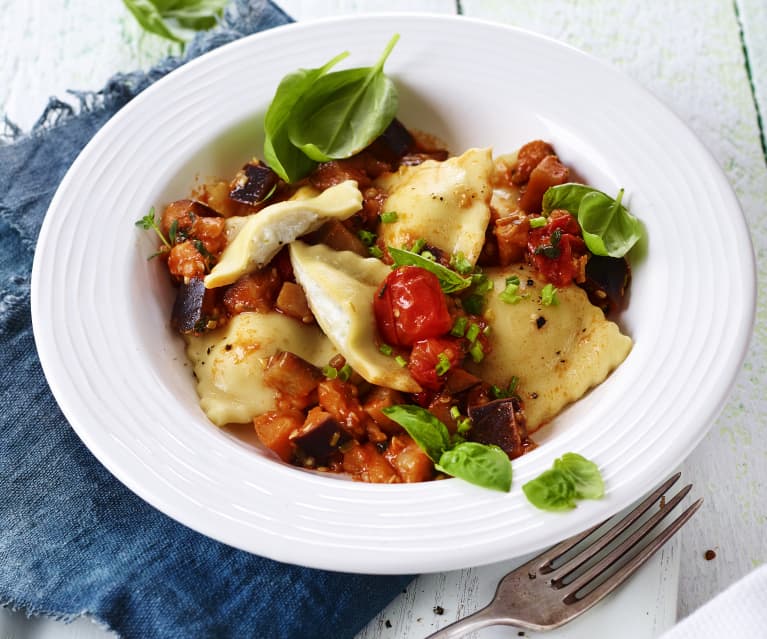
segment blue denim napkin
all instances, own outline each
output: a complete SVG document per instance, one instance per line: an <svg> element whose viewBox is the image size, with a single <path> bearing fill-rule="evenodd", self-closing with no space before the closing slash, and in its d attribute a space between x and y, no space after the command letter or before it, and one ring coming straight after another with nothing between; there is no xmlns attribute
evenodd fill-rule
<svg viewBox="0 0 767 639"><path fill-rule="evenodd" d="M79 94L82 105L77 113L65 103L53 99L32 133L24 136L7 121L0 144L0 413L0 604L68 620L87 613L123 637L143 639L190 638L352 637L405 586L411 577L342 574L287 565L239 551L198 534L163 515L129 491L106 471L77 438L58 408L43 377L32 336L29 299L30 271L38 230L57 185L80 150L109 117L147 86L189 59L242 36L291 21L287 15L270 2L238 0L229 7L220 27L192 42L183 58L167 59L150 71L117 75L97 94Z"/></svg>

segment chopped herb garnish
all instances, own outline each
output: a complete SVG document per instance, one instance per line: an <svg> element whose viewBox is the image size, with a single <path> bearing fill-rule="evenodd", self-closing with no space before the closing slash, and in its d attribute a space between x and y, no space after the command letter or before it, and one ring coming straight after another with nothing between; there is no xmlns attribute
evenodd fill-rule
<svg viewBox="0 0 767 639"><path fill-rule="evenodd" d="M549 238L550 244L543 244L537 247L534 252L535 255L543 255L548 258L555 259L559 257L560 253L559 245L562 233L561 229L557 228L552 233Z"/></svg>
<svg viewBox="0 0 767 639"><path fill-rule="evenodd" d="M460 411L458 407L454 405L450 409L450 414L453 419L457 420L461 415Z"/></svg>
<svg viewBox="0 0 767 639"><path fill-rule="evenodd" d="M475 323L471 323L469 326L467 331L465 335L468 340L472 343L475 342L481 331L480 326Z"/></svg>
<svg viewBox="0 0 767 639"><path fill-rule="evenodd" d="M494 384L491 388L491 393L495 399L501 399L508 398L516 396L516 390L518 383L518 377L513 376L505 389L503 389Z"/></svg>
<svg viewBox="0 0 767 639"><path fill-rule="evenodd" d="M322 372L324 376L328 379L337 379L339 370L334 367L329 365L322 368Z"/></svg>
<svg viewBox="0 0 767 639"><path fill-rule="evenodd" d="M480 341L476 341L472 343L469 349L469 353L475 363L478 363L482 361L484 357L484 350L482 345Z"/></svg>
<svg viewBox="0 0 767 639"><path fill-rule="evenodd" d="M547 222L547 218L542 216L538 216L540 217L531 218L529 221L530 228L539 228L545 226Z"/></svg>
<svg viewBox="0 0 767 639"><path fill-rule="evenodd" d="M543 288L541 292L541 301L543 305L548 306L554 305L554 306L558 305L559 301L557 295L557 289L551 283L547 283Z"/></svg>
<svg viewBox="0 0 767 639"><path fill-rule="evenodd" d="M403 356L399 355L397 355L394 359L397 364L401 367L403 367L403 368L407 366L407 361Z"/></svg>
<svg viewBox="0 0 767 639"><path fill-rule="evenodd" d="M471 429L472 425L471 418L465 417L457 422L457 433L466 433Z"/></svg>
<svg viewBox="0 0 767 639"><path fill-rule="evenodd" d="M460 316L456 318L452 328L451 329L450 334L455 337L463 337L465 333L468 322L467 318L464 316Z"/></svg>
<svg viewBox="0 0 767 639"><path fill-rule="evenodd" d="M471 276L472 283L474 287L474 293L478 295L484 295L490 292L494 287L494 282L482 273L476 273Z"/></svg>
<svg viewBox="0 0 767 639"><path fill-rule="evenodd" d="M520 283L519 277L516 274L506 278L506 285L503 291L499 295L499 299L505 303L510 304L515 304L521 301L524 298L518 294Z"/></svg>
<svg viewBox="0 0 767 639"><path fill-rule="evenodd" d="M435 367L436 374L440 376L446 374L450 370L451 366L450 360L447 355L442 351L438 356L438 362Z"/></svg>
<svg viewBox="0 0 767 639"><path fill-rule="evenodd" d="M416 240L409 250L413 253L420 254L426 244L426 240L423 238L419 238L421 239Z"/></svg>
<svg viewBox="0 0 767 639"><path fill-rule="evenodd" d="M169 238L170 244L175 245L178 229L179 223L178 218L173 220L169 229Z"/></svg>
<svg viewBox="0 0 767 639"><path fill-rule="evenodd" d="M358 236L363 243L364 244L369 247L373 245L377 239L377 235L374 233L363 229L358 232Z"/></svg>
<svg viewBox="0 0 767 639"><path fill-rule="evenodd" d="M393 352L393 350L391 346L387 344L383 343L379 346L379 351L383 354L387 356L391 356Z"/></svg>
<svg viewBox="0 0 767 639"><path fill-rule="evenodd" d="M451 256L450 266L461 275L467 275L473 270L473 266L468 260L463 253L459 251Z"/></svg>
<svg viewBox="0 0 767 639"><path fill-rule="evenodd" d="M345 363L343 367L338 370L338 377L340 380L345 382L349 380L351 376L353 371L351 367L348 363Z"/></svg>
<svg viewBox="0 0 767 639"><path fill-rule="evenodd" d="M165 237L155 219L155 210L153 206L147 215L135 222L135 225L147 230L154 230L165 246L172 248L171 242Z"/></svg>
<svg viewBox="0 0 767 639"><path fill-rule="evenodd" d="M387 224L396 222L398 219L398 215L396 211L388 211L381 213L380 218L382 223L387 223Z"/></svg>
<svg viewBox="0 0 767 639"><path fill-rule="evenodd" d="M383 252L378 246L374 245L369 247L368 248L369 254L373 257L380 259L383 257Z"/></svg>
<svg viewBox="0 0 767 639"><path fill-rule="evenodd" d="M420 256L431 261L436 262L436 256L430 251L425 250L420 253Z"/></svg>

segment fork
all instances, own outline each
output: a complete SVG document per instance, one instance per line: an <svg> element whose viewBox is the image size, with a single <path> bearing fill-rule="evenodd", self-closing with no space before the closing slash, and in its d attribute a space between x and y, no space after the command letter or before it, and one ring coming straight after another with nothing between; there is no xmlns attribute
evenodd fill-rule
<svg viewBox="0 0 767 639"><path fill-rule="evenodd" d="M610 520L603 522L558 544L504 576L499 583L493 600L484 608L430 635L425 639L456 639L469 633L491 625L509 625L528 630L541 631L557 628L577 617L596 604L626 580L688 521L701 505L702 499L695 501L667 527L645 545L641 545L651 532L684 498L692 487L690 483L669 500L665 500L665 494L682 475L678 473L667 480L622 519L561 565L555 566L555 562L570 552ZM596 557L646 513L660 498L660 507L656 512L598 561ZM619 563L637 548L627 561L610 572ZM578 569L584 567L582 573L574 574Z"/></svg>

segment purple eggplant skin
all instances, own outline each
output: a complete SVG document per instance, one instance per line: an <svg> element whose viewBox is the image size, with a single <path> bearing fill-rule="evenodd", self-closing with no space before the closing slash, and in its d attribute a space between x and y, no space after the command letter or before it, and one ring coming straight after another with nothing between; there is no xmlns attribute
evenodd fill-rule
<svg viewBox="0 0 767 639"><path fill-rule="evenodd" d="M279 180L278 175L267 166L259 161L254 161L243 166L230 185L229 197L233 200L250 205L255 205L265 200L277 187Z"/></svg>
<svg viewBox="0 0 767 639"><path fill-rule="evenodd" d="M306 454L321 463L326 461L338 448L339 443L348 438L343 436L340 424L333 416L319 409L311 411L303 426L290 434L290 440Z"/></svg>
<svg viewBox="0 0 767 639"><path fill-rule="evenodd" d="M630 267L626 259L592 255L587 262L585 273L586 281L580 286L587 292L590 302L600 308L606 316L614 316L626 307L626 292L628 291L631 278L631 272Z"/></svg>
<svg viewBox="0 0 767 639"><path fill-rule="evenodd" d="M468 408L468 414L472 421L472 426L469 432L469 439L476 442L489 445L497 445L512 459L520 456L524 453L527 436L526 428L519 407L518 400L514 398L504 398Z"/></svg>
<svg viewBox="0 0 767 639"><path fill-rule="evenodd" d="M374 157L388 163L393 167L397 166L402 158L416 150L416 141L404 125L399 120L394 119L379 137L371 143L368 149Z"/></svg>
<svg viewBox="0 0 767 639"><path fill-rule="evenodd" d="M186 282L182 283L177 290L176 298L172 310L170 323L172 328L183 334L204 332L215 315L216 303L216 294L215 289L205 289L203 278L193 278Z"/></svg>

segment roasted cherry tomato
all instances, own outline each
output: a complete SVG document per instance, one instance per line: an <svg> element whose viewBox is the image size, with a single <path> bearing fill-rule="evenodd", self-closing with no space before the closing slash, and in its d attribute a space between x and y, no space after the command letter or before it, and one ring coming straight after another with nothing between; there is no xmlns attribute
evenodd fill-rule
<svg viewBox="0 0 767 639"><path fill-rule="evenodd" d="M528 250L535 266L549 283L563 287L582 279L585 266L587 249L582 237L580 228L576 219L570 213L557 216L552 216L545 226L531 230L528 237Z"/></svg>
<svg viewBox="0 0 767 639"><path fill-rule="evenodd" d="M446 372L450 369L460 364L464 355L462 347L463 340L459 338L439 337L419 340L413 346L408 364L408 368L412 376L423 388L431 390L439 390L443 386Z"/></svg>
<svg viewBox="0 0 767 639"><path fill-rule="evenodd" d="M409 346L422 339L439 336L448 332L452 326L452 319L448 311L446 298L441 289L438 278L432 273L419 267L411 266L403 266L391 272L376 293L374 299L374 311L379 332L386 344L397 346Z"/></svg>

